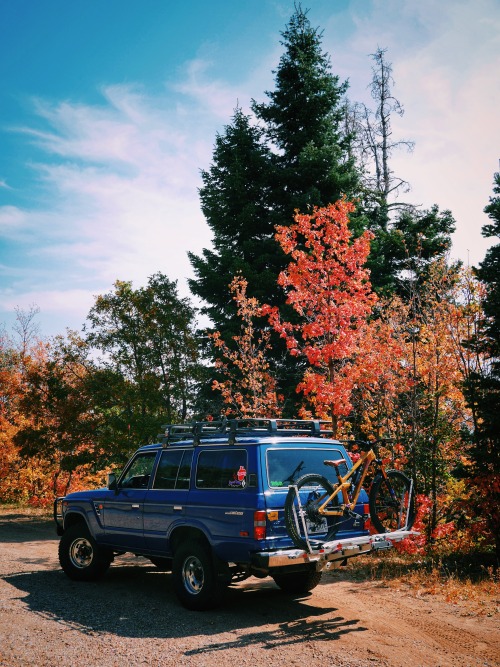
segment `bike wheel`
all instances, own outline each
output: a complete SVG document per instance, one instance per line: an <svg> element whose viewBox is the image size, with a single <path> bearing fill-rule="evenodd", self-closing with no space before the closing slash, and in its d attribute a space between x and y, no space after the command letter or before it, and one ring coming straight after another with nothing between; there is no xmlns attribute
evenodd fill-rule
<svg viewBox="0 0 500 667"><path fill-rule="evenodd" d="M381 475L377 475L373 481L369 496L369 504L370 516L372 524L377 531L382 533L411 528L413 524L415 516L414 496L411 481L406 475L399 471L388 470L385 478Z"/></svg>
<svg viewBox="0 0 500 667"><path fill-rule="evenodd" d="M323 504L334 492L333 486L324 476L313 474L307 474L300 478L294 486L290 486L285 502L285 524L289 535L296 547L309 552L309 546L316 547L323 543L333 539L337 531L339 516L327 516L320 514L319 509ZM338 509L338 500L335 495L328 503L325 510Z"/></svg>

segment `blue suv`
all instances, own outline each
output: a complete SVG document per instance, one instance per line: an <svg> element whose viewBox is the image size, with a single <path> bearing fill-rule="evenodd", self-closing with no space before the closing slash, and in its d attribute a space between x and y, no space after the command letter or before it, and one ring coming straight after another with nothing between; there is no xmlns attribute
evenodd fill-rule
<svg viewBox="0 0 500 667"><path fill-rule="evenodd" d="M319 583L323 569L345 564L346 559L374 549L368 523L368 499L364 490L356 509L357 519L349 517L339 523L334 542L329 542L329 548L309 553L295 548L286 530L284 508L289 485L308 472L321 472L327 477L335 472L322 464L324 460L343 459L343 473L351 466L348 454L339 441L324 437L319 421L254 419L166 426L160 443L140 447L119 476L109 475L107 488L72 493L54 500L54 516L60 540L59 558L62 568L71 579L83 581L94 580L103 575L117 554L129 552L146 557L160 569L171 572L176 593L182 604L191 609L200 610L217 605L231 582L251 576L270 577L286 592L303 595ZM312 526L316 544L330 530L326 524Z"/></svg>

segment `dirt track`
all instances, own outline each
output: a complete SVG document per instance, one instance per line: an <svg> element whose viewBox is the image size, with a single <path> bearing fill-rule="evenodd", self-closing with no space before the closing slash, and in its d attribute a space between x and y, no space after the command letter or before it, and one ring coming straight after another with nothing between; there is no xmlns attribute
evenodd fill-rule
<svg viewBox="0 0 500 667"><path fill-rule="evenodd" d="M337 667L387 666L452 667L500 666L500 620L498 615L493 617L468 615L461 609L431 596L420 597L388 588L377 582L355 582L334 572L324 574L322 582L309 597L298 600L284 596L270 579L250 579L231 588L225 605L218 610L202 613L190 612L182 608L173 594L170 575L160 573L146 560L128 556L118 558L102 581L88 584L71 582L61 571L57 559L57 539L50 520L2 510L0 519L0 666L75 667L206 665L249 665L253 666L314 665Z"/></svg>

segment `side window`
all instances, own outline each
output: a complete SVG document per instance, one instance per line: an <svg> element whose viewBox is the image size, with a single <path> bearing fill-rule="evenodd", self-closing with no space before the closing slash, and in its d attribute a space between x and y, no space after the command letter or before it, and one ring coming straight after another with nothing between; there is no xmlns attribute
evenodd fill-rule
<svg viewBox="0 0 500 667"><path fill-rule="evenodd" d="M193 454L192 450L168 450L163 452L158 467L153 485L153 489L189 489L189 484L192 458Z"/></svg>
<svg viewBox="0 0 500 667"><path fill-rule="evenodd" d="M156 456L156 452L154 451L138 455L125 471L123 477L120 479L119 486L123 488L147 488Z"/></svg>
<svg viewBox="0 0 500 667"><path fill-rule="evenodd" d="M185 450L184 453L179 470L175 489L189 489L191 473L191 469L193 454L193 450Z"/></svg>
<svg viewBox="0 0 500 667"><path fill-rule="evenodd" d="M243 489L247 484L247 452L243 449L227 449L223 450L208 450L201 452L199 456L196 477L196 487L201 488L224 489Z"/></svg>

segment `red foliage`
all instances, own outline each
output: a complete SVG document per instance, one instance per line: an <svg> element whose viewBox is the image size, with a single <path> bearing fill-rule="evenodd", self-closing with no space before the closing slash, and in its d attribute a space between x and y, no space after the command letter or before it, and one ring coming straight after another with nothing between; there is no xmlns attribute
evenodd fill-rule
<svg viewBox="0 0 500 667"><path fill-rule="evenodd" d="M357 357L367 325L367 319L377 298L371 289L368 270L364 266L368 256L372 234L368 232L353 240L349 227L349 215L354 209L354 205L344 199L326 207L314 210L311 215L295 215L295 224L288 227L277 227L276 237L284 252L292 257L287 269L280 274L278 281L287 293L287 301L299 317L299 323L284 321L276 307L267 306L263 308L275 330L285 339L287 348L291 355L304 357L309 365L297 389L303 393L313 412L320 418L330 418L335 426L339 417L348 415L352 409L351 394L362 373Z"/></svg>
<svg viewBox="0 0 500 667"><path fill-rule="evenodd" d="M242 321L241 335L232 337L236 348L231 350L217 331L210 336L222 357L216 360L215 366L226 378L222 381L215 380L212 385L212 389L221 391L224 401L228 406L226 413L243 417L269 417L281 414L280 404L283 398L276 391L277 383L270 373L266 353L270 346L270 331L257 331L254 325L254 319L261 316L261 306L257 299L246 296L248 282L240 275L234 278L230 286L230 290L237 305L237 312Z"/></svg>

